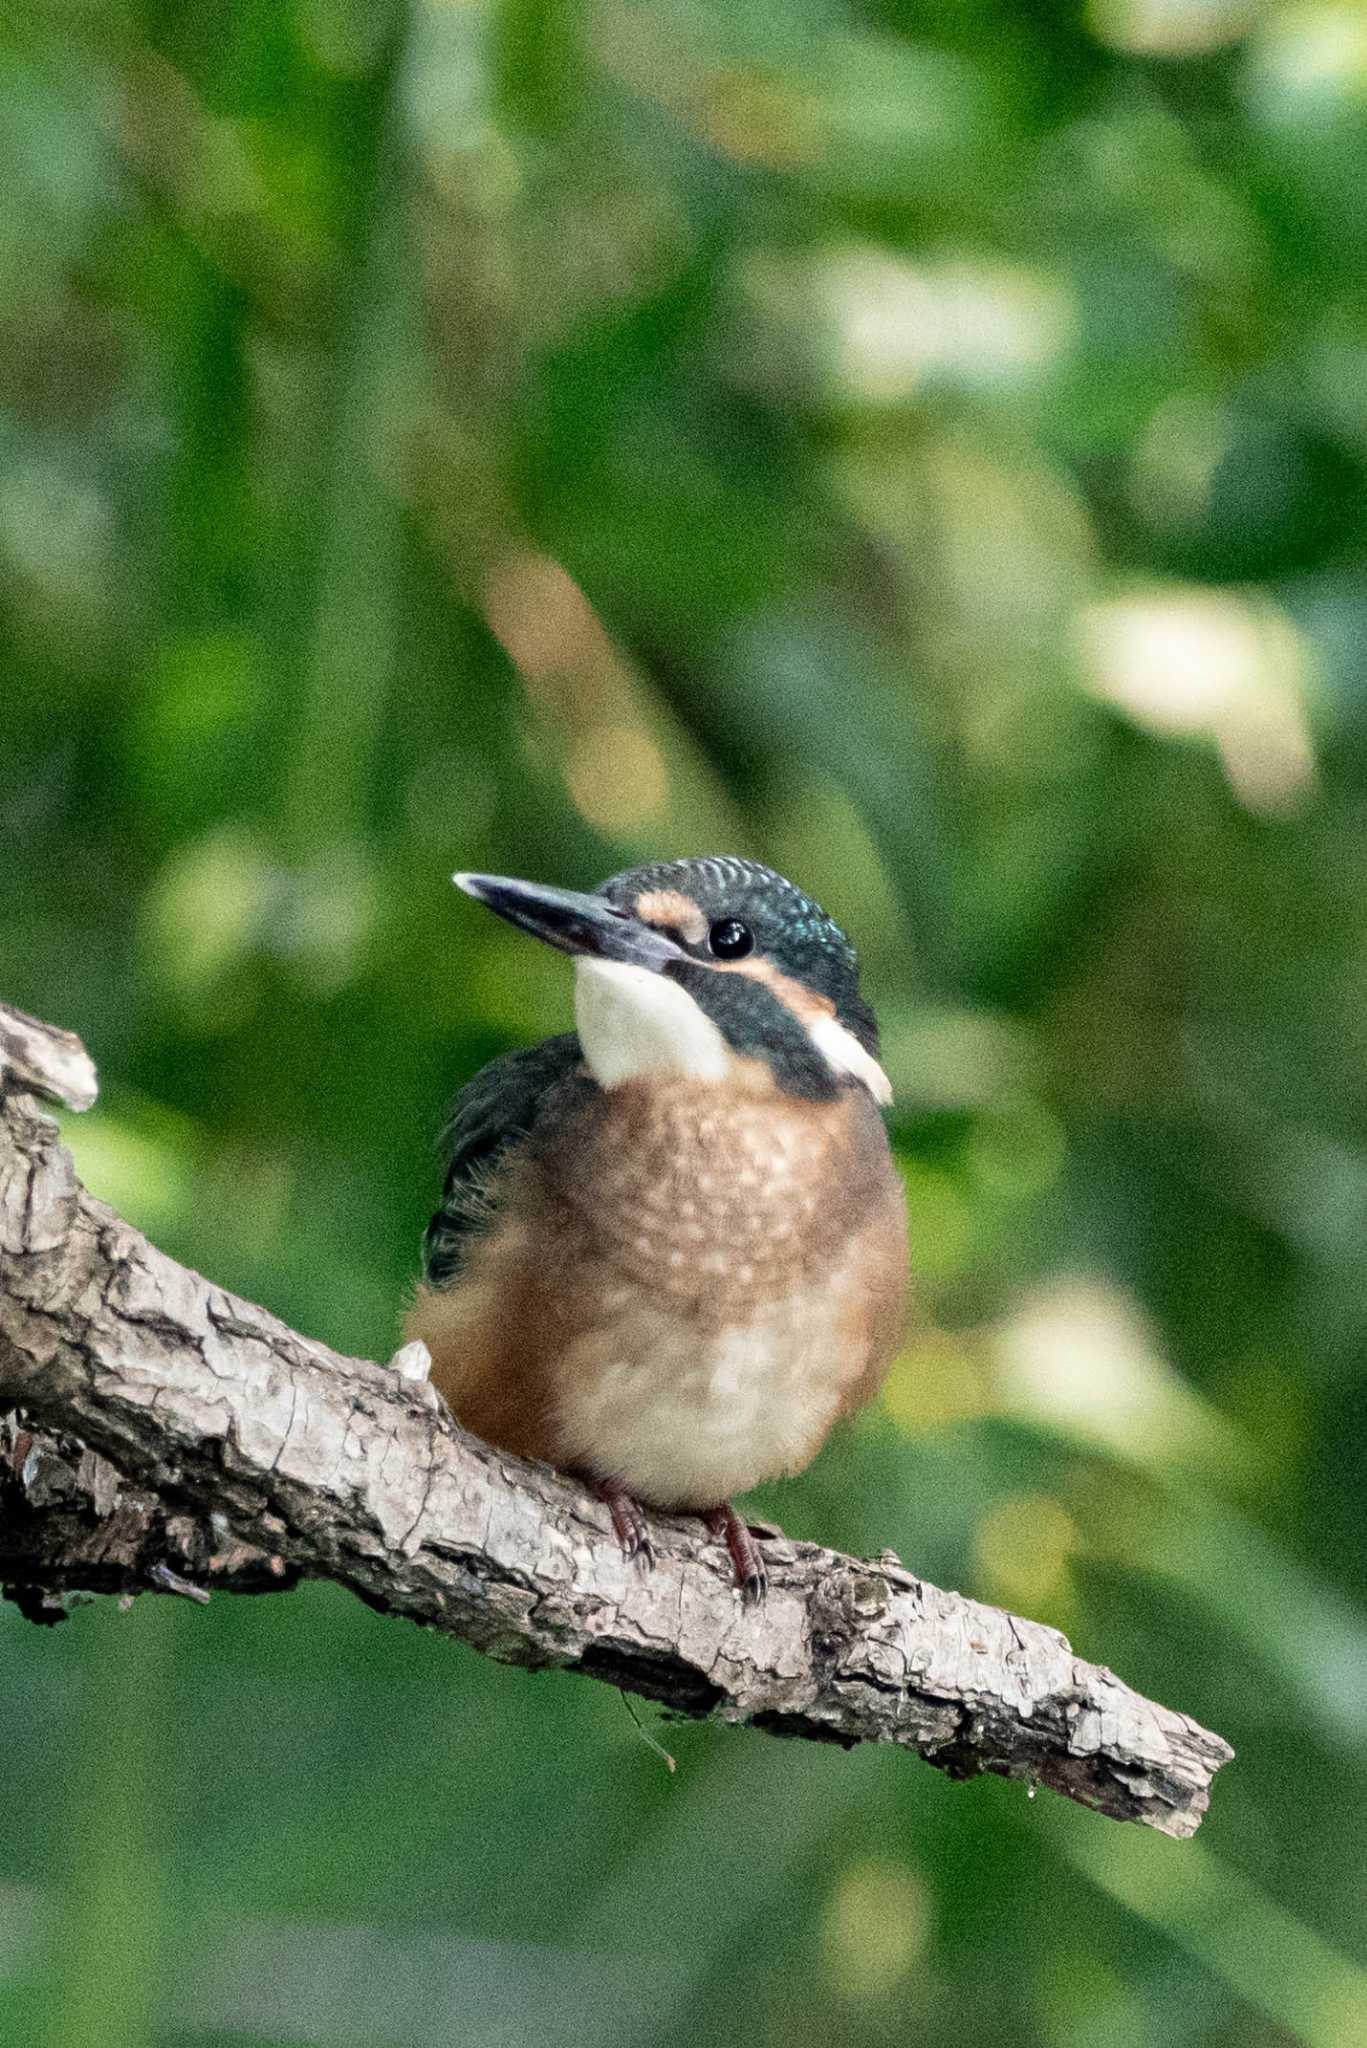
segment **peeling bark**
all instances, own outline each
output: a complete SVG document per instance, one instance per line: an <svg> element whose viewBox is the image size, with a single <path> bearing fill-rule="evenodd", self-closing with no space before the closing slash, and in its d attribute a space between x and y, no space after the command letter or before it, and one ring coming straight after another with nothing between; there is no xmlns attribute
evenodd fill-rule
<svg viewBox="0 0 1367 2048"><path fill-rule="evenodd" d="M770 1591L761 1609L741 1608L727 1557L688 1521L655 1516L656 1564L647 1575L623 1558L603 1506L571 1479L488 1448L458 1427L427 1386L372 1362L344 1358L172 1261L83 1189L37 1094L83 1106L94 1098L94 1072L77 1040L0 1006L0 1584L34 1620L59 1619L67 1592L277 1592L305 1576L335 1579L377 1609L444 1630L503 1662L578 1670L690 1714L833 1743L895 1741L956 1778L988 1771L1050 1786L1102 1813L1186 1837L1198 1826L1229 1745L1182 1714L1140 1697L1106 1670L1079 1659L1056 1631L930 1586L890 1557L869 1563L777 1537L764 1541Z"/></svg>

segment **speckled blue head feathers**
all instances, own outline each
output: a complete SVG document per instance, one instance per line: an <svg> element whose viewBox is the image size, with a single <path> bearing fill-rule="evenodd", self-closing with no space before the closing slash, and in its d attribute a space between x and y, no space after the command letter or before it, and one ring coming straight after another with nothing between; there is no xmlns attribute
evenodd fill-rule
<svg viewBox="0 0 1367 2048"><path fill-rule="evenodd" d="M667 934L697 960L737 957L725 949L739 937L722 929L732 921L746 929L753 943L747 950L772 962L781 973L832 1004L836 1016L870 1054L878 1054L878 1031L874 1014L859 990L857 953L849 938L821 906L778 872L753 860L727 854L667 860L626 870L602 883L595 893Z"/></svg>

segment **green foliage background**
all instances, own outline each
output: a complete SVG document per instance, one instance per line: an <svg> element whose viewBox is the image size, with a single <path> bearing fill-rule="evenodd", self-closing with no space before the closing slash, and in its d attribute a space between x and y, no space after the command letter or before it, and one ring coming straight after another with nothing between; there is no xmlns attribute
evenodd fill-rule
<svg viewBox="0 0 1367 2048"><path fill-rule="evenodd" d="M996 1781L956 1789L898 1754L836 1754L695 1726L666 1728L671 1777L609 1690L497 1669L317 1588L284 1600L90 1607L47 1633L0 1609L0 2038L21 2048L551 2044L1356 2048L1367 2038L1367 1550L1363 1517L1367 1239L1367 25L1359 6L1226 0L730 0L32 0L0 25L1 995L81 1031L101 1065L103 1100L69 1131L85 1179L173 1252L348 1352L387 1356L435 1178L429 1138L450 1092L490 1054L566 1023L566 971L449 890L457 864L586 885L638 856L747 850L790 871L854 930L885 1028L925 1321L876 1410L766 1506L794 1532L901 1554L936 1579L1027 1610L1238 1745L1199 1839L1174 1845Z"/></svg>

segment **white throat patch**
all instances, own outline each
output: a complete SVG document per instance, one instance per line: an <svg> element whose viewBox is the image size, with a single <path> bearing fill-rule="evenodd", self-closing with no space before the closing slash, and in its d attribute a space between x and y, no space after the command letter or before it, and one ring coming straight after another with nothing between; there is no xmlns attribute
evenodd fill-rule
<svg viewBox="0 0 1367 2048"><path fill-rule="evenodd" d="M610 1088L628 1080L656 1074L720 1082L731 1071L733 1056L720 1029L676 981L649 968L581 956L575 963L575 1018L587 1066L601 1087ZM891 1102L892 1089L882 1066L835 1017L825 1013L803 1019L817 1049L837 1073L857 1078L881 1107Z"/></svg>
<svg viewBox="0 0 1367 2048"><path fill-rule="evenodd" d="M575 965L575 1009L579 1036L589 1070L604 1089L652 1073L721 1081L732 1062L722 1033L679 984L661 973L631 964L581 957Z"/></svg>

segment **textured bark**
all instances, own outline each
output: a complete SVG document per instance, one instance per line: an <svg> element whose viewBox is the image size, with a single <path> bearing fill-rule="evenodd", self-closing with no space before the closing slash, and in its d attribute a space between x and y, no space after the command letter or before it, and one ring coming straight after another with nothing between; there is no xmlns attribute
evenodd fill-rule
<svg viewBox="0 0 1367 2048"><path fill-rule="evenodd" d="M377 1609L441 1629L508 1663L578 1669L682 1712L822 1741L895 1741L957 1778L988 1771L1050 1786L1101 1812L1183 1837L1196 1829L1229 1746L1185 1716L1138 1696L1106 1670L1078 1659L1058 1632L928 1585L891 1558L868 1563L780 1538L765 1541L770 1590L762 1608L741 1607L724 1550L700 1540L696 1523L655 1517L657 1561L647 1574L622 1558L604 1507L574 1481L487 1448L458 1428L427 1386L374 1363L342 1357L175 1263L80 1187L54 1125L32 1098L93 1100L93 1073L77 1041L0 1008L0 1582L34 1619L59 1619L67 1592L279 1591L303 1576L335 1579Z"/></svg>

